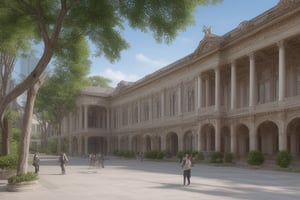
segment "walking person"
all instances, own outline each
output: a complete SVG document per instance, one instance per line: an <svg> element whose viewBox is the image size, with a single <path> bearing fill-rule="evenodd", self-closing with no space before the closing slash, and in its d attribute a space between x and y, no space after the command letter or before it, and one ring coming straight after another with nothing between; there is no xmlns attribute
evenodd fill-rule
<svg viewBox="0 0 300 200"><path fill-rule="evenodd" d="M62 174L66 174L66 168L65 164L69 161L67 155L64 153L62 153L59 158L59 160L61 168Z"/></svg>
<svg viewBox="0 0 300 200"><path fill-rule="evenodd" d="M33 161L32 165L34 166L35 170L35 174L38 174L39 172L39 165L40 159L38 153L39 152L36 152L33 157Z"/></svg>
<svg viewBox="0 0 300 200"><path fill-rule="evenodd" d="M190 155L186 154L184 159L183 159L181 164L183 172L183 185L186 185L186 179L187 181L187 185L190 185L191 169L192 164L191 157Z"/></svg>

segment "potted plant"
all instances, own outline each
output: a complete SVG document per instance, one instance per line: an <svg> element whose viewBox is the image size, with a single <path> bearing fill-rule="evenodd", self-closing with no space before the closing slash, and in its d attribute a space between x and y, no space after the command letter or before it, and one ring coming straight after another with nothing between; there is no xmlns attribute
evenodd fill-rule
<svg viewBox="0 0 300 200"><path fill-rule="evenodd" d="M7 180L8 178L9 177L16 174L17 162L17 156L15 155L9 155L5 156L0 156L0 180Z"/></svg>
<svg viewBox="0 0 300 200"><path fill-rule="evenodd" d="M14 192L24 191L31 190L37 187L38 175L31 172L27 172L29 173L23 174L15 175L8 178L7 191Z"/></svg>

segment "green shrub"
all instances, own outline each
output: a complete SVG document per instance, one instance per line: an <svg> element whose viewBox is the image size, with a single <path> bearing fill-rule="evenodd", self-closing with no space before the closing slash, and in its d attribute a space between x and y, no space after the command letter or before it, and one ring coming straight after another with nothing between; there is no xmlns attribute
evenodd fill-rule
<svg viewBox="0 0 300 200"><path fill-rule="evenodd" d="M10 155L12 154L5 156L0 156L0 169L16 169L17 167L18 157L15 155Z"/></svg>
<svg viewBox="0 0 300 200"><path fill-rule="evenodd" d="M276 161L277 165L278 165L283 168L287 168L289 165L291 161L291 157L289 153L286 151L281 151L277 153L276 157Z"/></svg>
<svg viewBox="0 0 300 200"><path fill-rule="evenodd" d="M224 162L227 163L232 163L234 158L234 157L233 153L225 153L224 158Z"/></svg>
<svg viewBox="0 0 300 200"><path fill-rule="evenodd" d="M165 156L165 152L163 151L159 151L157 154L156 159L163 159Z"/></svg>
<svg viewBox="0 0 300 200"><path fill-rule="evenodd" d="M8 179L8 183L12 184L16 183L25 182L31 181L38 180L38 175L31 172L27 172L29 173L19 175L15 175L11 177Z"/></svg>
<svg viewBox="0 0 300 200"><path fill-rule="evenodd" d="M203 161L204 160L204 156L203 152L198 152L193 156L193 160L198 161Z"/></svg>
<svg viewBox="0 0 300 200"><path fill-rule="evenodd" d="M165 157L168 158L172 158L172 153L168 151L165 152Z"/></svg>
<svg viewBox="0 0 300 200"><path fill-rule="evenodd" d="M211 154L211 158L210 162L213 163L223 163L223 153L221 152L214 152Z"/></svg>
<svg viewBox="0 0 300 200"><path fill-rule="evenodd" d="M147 151L149 152L145 152L145 158L152 159L163 159L165 154L164 152L160 151Z"/></svg>
<svg viewBox="0 0 300 200"><path fill-rule="evenodd" d="M247 158L247 163L250 165L262 165L264 162L264 155L259 151L250 151Z"/></svg>

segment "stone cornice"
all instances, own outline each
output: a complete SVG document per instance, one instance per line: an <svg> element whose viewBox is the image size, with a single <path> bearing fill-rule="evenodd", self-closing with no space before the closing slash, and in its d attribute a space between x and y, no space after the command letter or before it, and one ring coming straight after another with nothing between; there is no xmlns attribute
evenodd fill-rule
<svg viewBox="0 0 300 200"><path fill-rule="evenodd" d="M146 85L152 82L170 74L174 72L198 61L211 54L220 53L223 49L235 44L240 41L252 36L259 31L270 26L277 21L283 20L284 18L288 17L293 14L300 11L300 0L281 0L278 5L268 10L254 18L248 21L241 22L239 26L231 31L227 33L222 36L218 36L213 34L206 34L204 38L200 42L198 46L194 52L168 65L153 73L148 75L141 79L133 83L117 88L111 97L119 97Z"/></svg>

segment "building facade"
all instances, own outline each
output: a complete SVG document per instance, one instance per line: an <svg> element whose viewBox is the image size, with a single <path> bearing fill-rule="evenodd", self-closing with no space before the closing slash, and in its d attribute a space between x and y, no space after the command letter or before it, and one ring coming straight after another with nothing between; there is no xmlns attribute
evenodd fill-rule
<svg viewBox="0 0 300 200"><path fill-rule="evenodd" d="M278 5L250 20L242 22L238 27L222 36L214 35L210 28L204 28L205 35L194 52L179 60L153 73L134 83L120 82L115 89L106 89L89 87L83 90L77 103L78 107L77 111L68 115L62 122L61 132L52 132L50 136L58 139L59 152L63 150L73 155L84 155L98 152L111 153L116 150L123 151L145 152L156 150L165 150L175 155L178 151L189 150L207 152L219 151L224 152L231 152L242 157L247 155L250 150L259 150L267 156L271 157L281 150L287 150L296 158L300 156L300 6L299 0L281 0Z"/></svg>

